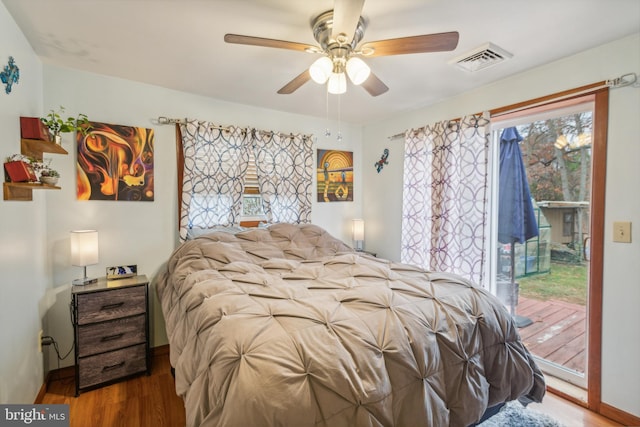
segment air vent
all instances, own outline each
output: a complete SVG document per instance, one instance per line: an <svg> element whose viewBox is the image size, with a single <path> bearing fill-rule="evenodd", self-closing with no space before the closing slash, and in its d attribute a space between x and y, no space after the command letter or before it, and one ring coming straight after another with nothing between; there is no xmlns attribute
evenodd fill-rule
<svg viewBox="0 0 640 427"><path fill-rule="evenodd" d="M449 64L452 64L466 71L473 72L493 66L506 60L510 59L513 55L505 50L491 43L487 43L469 52L450 61Z"/></svg>

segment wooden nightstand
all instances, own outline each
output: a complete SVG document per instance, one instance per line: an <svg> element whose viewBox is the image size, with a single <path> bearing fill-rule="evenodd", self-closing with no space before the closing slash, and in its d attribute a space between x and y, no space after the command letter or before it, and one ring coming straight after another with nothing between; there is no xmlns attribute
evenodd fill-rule
<svg viewBox="0 0 640 427"><path fill-rule="evenodd" d="M76 397L82 391L118 381L137 374L151 374L149 342L148 281L146 276L140 275L129 278L114 280L99 279L97 283L84 286L72 286L72 306L75 342Z"/></svg>

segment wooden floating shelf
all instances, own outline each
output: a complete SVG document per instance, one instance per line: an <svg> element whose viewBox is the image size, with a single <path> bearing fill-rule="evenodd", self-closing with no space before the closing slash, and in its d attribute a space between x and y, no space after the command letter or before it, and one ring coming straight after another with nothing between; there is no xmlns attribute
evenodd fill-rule
<svg viewBox="0 0 640 427"><path fill-rule="evenodd" d="M35 182L3 182L3 196L4 200L24 201L32 201L32 192L34 189L57 190L61 189L61 187ZM40 161L43 161L43 153L68 154L68 152L60 145L50 141L21 138L21 154L32 157Z"/></svg>
<svg viewBox="0 0 640 427"><path fill-rule="evenodd" d="M32 189L58 190L62 188L60 187L41 183L29 182L24 182L20 183L12 182L4 182L3 184L4 200L25 201L32 201Z"/></svg>
<svg viewBox="0 0 640 427"><path fill-rule="evenodd" d="M33 157L39 160L43 160L43 152L49 153L62 154L69 154L61 145L51 142L42 140L26 139L21 139L21 153L27 156Z"/></svg>

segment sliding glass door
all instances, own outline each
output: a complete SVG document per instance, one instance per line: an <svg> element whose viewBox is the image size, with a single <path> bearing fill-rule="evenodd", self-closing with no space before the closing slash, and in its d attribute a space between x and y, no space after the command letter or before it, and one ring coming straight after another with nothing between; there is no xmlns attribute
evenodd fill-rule
<svg viewBox="0 0 640 427"><path fill-rule="evenodd" d="M524 342L537 359L545 373L584 389L588 387L589 333L589 305L591 245L593 181L592 177L595 103L593 95L557 103L492 120L493 162L492 216L493 226L491 276L492 290L513 314ZM509 185L500 188L500 143L505 129L515 129L521 138L519 145L531 197L531 206L537 229L535 236L518 243L502 243L498 237L498 201Z"/></svg>

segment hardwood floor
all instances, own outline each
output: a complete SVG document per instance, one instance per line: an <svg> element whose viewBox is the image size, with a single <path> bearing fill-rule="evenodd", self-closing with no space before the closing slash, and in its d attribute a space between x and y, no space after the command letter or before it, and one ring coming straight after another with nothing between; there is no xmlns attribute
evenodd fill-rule
<svg viewBox="0 0 640 427"><path fill-rule="evenodd" d="M81 393L79 397L75 398L75 379L72 370L67 369L63 378L51 380L41 403L62 404L70 404L70 427L174 427L185 426L185 413L182 399L175 394L174 381L170 371L169 356L166 351L156 351L152 361L152 373L149 377L145 375L94 390Z"/></svg>
<svg viewBox="0 0 640 427"><path fill-rule="evenodd" d="M547 392L541 404L533 403L528 406L530 409L547 414L555 419L566 427L600 427L621 426L623 425L616 422L568 401L554 394Z"/></svg>
<svg viewBox="0 0 640 427"><path fill-rule="evenodd" d="M185 425L185 414L182 399L175 395L174 380L170 373L169 357L167 351L161 348L156 350L153 359L151 375L138 377L91 391L85 392L76 398L73 370L65 369L62 376L51 381L41 401L35 403L70 404L70 427L166 427L181 427ZM549 415L561 422L567 427L578 427L582 426L597 427L622 426L621 425L552 394L548 392L542 404L531 404L531 408Z"/></svg>

